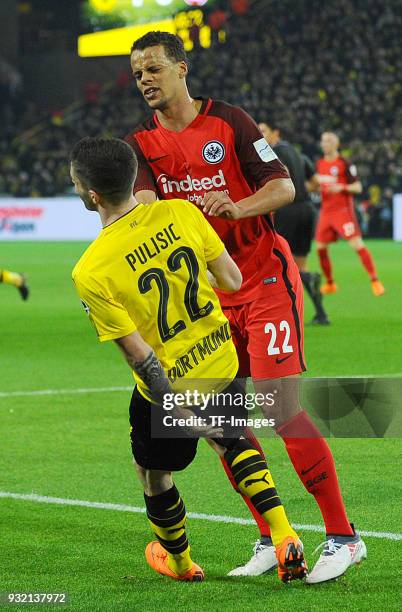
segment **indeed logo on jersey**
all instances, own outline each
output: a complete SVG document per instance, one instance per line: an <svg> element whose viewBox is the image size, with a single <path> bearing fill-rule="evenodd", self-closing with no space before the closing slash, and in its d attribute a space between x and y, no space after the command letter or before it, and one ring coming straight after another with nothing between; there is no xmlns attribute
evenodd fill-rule
<svg viewBox="0 0 402 612"><path fill-rule="evenodd" d="M180 181L176 180L170 180L166 174L162 174L158 176L157 181L159 184L163 193L168 194L180 192L207 191L217 188L226 186L227 184L222 170L219 170L217 174L211 177L205 177L198 179L193 178L188 174L185 179Z"/></svg>

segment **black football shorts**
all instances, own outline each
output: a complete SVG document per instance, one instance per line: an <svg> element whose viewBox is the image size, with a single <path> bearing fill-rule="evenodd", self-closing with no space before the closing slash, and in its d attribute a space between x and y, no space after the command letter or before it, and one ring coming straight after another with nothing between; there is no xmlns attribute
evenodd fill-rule
<svg viewBox="0 0 402 612"><path fill-rule="evenodd" d="M158 410L162 412L162 408L157 407L143 397L135 386L129 408L131 449L136 463L146 469L169 471L180 471L186 468L195 458L199 438L187 437L163 437L157 438L152 436L152 425L156 423L151 418L152 411ZM215 441L229 449L236 439L240 438L244 433L244 425L223 425L224 437ZM240 419L247 418L248 414L244 406L229 406L225 405L224 411L220 406L207 406L206 411L202 413L204 417L208 414L220 415L225 412ZM243 382L235 379L227 388L223 390L221 394L244 394L245 389ZM197 410L193 409L195 413L200 414Z"/></svg>
<svg viewBox="0 0 402 612"><path fill-rule="evenodd" d="M301 203L291 204L282 208L275 212L274 219L275 230L286 239L289 244L292 254L296 256L307 256L311 249L311 244L314 233L316 215L313 206L309 202Z"/></svg>

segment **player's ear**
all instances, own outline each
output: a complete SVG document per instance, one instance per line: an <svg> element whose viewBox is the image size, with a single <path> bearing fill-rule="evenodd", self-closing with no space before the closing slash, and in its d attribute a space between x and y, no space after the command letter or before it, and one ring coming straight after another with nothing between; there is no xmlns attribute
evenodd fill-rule
<svg viewBox="0 0 402 612"><path fill-rule="evenodd" d="M179 63L179 78L184 78L187 76L188 72L188 67L186 62L182 61L180 62Z"/></svg>
<svg viewBox="0 0 402 612"><path fill-rule="evenodd" d="M88 192L91 199L93 203L97 206L98 206L100 201L100 197L98 193L95 191L91 189Z"/></svg>

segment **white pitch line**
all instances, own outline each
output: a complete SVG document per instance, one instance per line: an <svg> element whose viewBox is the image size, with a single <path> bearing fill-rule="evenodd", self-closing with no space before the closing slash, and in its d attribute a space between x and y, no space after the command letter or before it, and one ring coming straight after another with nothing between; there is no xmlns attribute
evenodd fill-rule
<svg viewBox="0 0 402 612"><path fill-rule="evenodd" d="M25 391L12 391L0 392L0 398L19 397L23 397L61 395L69 395L93 393L102 393L113 392L132 391L134 384L134 382L132 387L128 386L116 386L108 387L86 388L56 389L48 389ZM348 379L361 378L402 378L402 373L394 373L392 374L368 375L346 375L335 377L322 377L327 379L348 378ZM306 377L302 380L307 383L310 379ZM317 378L315 377L310 380L316 382Z"/></svg>
<svg viewBox="0 0 402 612"><path fill-rule="evenodd" d="M36 494L23 494L0 491L0 498L9 499L13 499L32 502L72 506L77 506L91 508L143 514L146 512L146 508L127 505L102 502L94 502L83 500L43 496ZM251 519L247 519L222 515L218 515L189 512L188 517L192 519L206 520L210 522L231 523L243 525L253 525L256 523ZM373 531L359 530L359 532L362 536L380 539L385 539L397 541L402 540L402 534L389 532L377 532ZM302 531L325 532L325 530L321 525L293 523L293 526L297 529Z"/></svg>
<svg viewBox="0 0 402 612"><path fill-rule="evenodd" d="M113 393L117 391L132 391L134 384L134 382L132 387L91 387L79 389L38 389L31 391L0 391L0 399L3 397L32 397L44 395L77 395L83 393ZM328 379L347 378L402 378L402 371L401 373L394 374L357 374L327 377ZM310 378L304 378L303 381L308 382ZM317 381L316 376L310 380Z"/></svg>
<svg viewBox="0 0 402 612"><path fill-rule="evenodd" d="M89 388L65 389L48 389L28 391L22 391L0 392L0 398L14 397L35 396L68 395L92 393L101 393L123 391L132 391L134 386L134 382L132 387L125 386Z"/></svg>

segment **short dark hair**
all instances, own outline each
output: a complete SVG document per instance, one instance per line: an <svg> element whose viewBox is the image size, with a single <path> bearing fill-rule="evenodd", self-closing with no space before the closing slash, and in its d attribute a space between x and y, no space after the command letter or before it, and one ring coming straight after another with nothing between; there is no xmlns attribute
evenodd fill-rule
<svg viewBox="0 0 402 612"><path fill-rule="evenodd" d="M270 119L262 119L258 122L261 123L265 123L270 130L276 130L280 131L281 129L279 122L275 120L275 119L271 117Z"/></svg>
<svg viewBox="0 0 402 612"><path fill-rule="evenodd" d="M74 167L74 171L82 184L87 189L92 189L104 197L112 204L119 204L130 196L137 173L138 163L135 153L127 143L119 139L111 138L85 137L75 144L70 155L70 160Z"/></svg>
<svg viewBox="0 0 402 612"><path fill-rule="evenodd" d="M146 48L160 45L164 47L165 53L168 58L176 62L184 61L188 62L182 39L178 36L167 32L157 31L151 31L146 34L134 42L131 49L131 52L138 50L143 50Z"/></svg>

